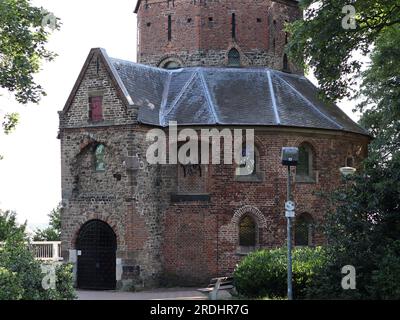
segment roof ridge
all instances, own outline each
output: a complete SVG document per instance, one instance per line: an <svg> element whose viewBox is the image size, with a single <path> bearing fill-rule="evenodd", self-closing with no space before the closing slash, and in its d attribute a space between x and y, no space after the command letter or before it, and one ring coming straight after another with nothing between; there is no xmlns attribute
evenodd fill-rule
<svg viewBox="0 0 400 320"><path fill-rule="evenodd" d="M302 99L318 113L326 119L332 123L337 127L342 130L344 129L344 127L336 122L336 121L332 119L318 108L307 98L292 85L280 76L281 75L276 74L276 76L292 89L295 92L299 95L301 99Z"/></svg>
<svg viewBox="0 0 400 320"><path fill-rule="evenodd" d="M121 78L119 74L111 60L112 58L109 57L105 49L101 48L100 50L103 55L106 62L109 66L111 71L117 82L124 94L130 106L134 104L129 92L126 87Z"/></svg>
<svg viewBox="0 0 400 320"><path fill-rule="evenodd" d="M210 108L214 118L214 120L217 124L220 123L219 119L214 106L207 84L202 70L199 68L198 72L200 77L201 83L204 90L205 95Z"/></svg>
<svg viewBox="0 0 400 320"><path fill-rule="evenodd" d="M273 87L271 75L271 71L269 70L267 71L269 87L271 95L273 109L275 117L276 123L278 125L282 124L281 123L279 112L276 101L275 92L275 91Z"/></svg>
<svg viewBox="0 0 400 320"><path fill-rule="evenodd" d="M164 115L165 116L166 116L171 113L173 109L177 106L177 104L182 97L186 91L187 89L193 81L197 73L198 72L193 72L192 74L186 83L185 83L180 91L176 97L171 104L170 108L168 109ZM171 73L170 75L172 75Z"/></svg>
<svg viewBox="0 0 400 320"><path fill-rule="evenodd" d="M164 114L165 108L167 104L169 90L171 81L172 75L170 72L168 76L167 82L165 85L162 97L159 113L159 122L162 126L166 126L165 119L166 114Z"/></svg>

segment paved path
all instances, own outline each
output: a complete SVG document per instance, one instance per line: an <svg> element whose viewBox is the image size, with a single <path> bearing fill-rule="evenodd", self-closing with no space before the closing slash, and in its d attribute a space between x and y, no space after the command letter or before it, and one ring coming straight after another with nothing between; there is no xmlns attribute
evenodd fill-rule
<svg viewBox="0 0 400 320"><path fill-rule="evenodd" d="M149 291L135 292L104 291L93 291L77 290L78 300L207 300L206 296L195 289L187 288L174 288L170 289L157 289Z"/></svg>

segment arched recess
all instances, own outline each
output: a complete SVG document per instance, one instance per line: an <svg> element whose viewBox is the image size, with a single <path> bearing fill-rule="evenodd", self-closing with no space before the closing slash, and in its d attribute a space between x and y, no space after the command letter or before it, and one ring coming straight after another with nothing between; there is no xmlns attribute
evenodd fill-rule
<svg viewBox="0 0 400 320"><path fill-rule="evenodd" d="M258 238L257 223L255 222L253 217L249 215L244 215L241 219L239 223L239 246L244 247L256 247L258 243Z"/></svg>
<svg viewBox="0 0 400 320"><path fill-rule="evenodd" d="M315 223L313 217L308 213L302 213L295 218L294 235L294 241L296 246L313 246L314 242L314 229Z"/></svg>
<svg viewBox="0 0 400 320"><path fill-rule="evenodd" d="M97 219L86 222L81 228L78 234L76 242L76 248L78 253L77 270L77 282L78 288L84 289L101 290L114 290L116 287L116 261L117 239L115 232L106 222Z"/></svg>
<svg viewBox="0 0 400 320"><path fill-rule="evenodd" d="M158 67L160 68L172 70L181 68L182 66L183 68L183 63L179 58L175 57L168 57L163 59L158 63Z"/></svg>
<svg viewBox="0 0 400 320"><path fill-rule="evenodd" d="M258 208L248 205L237 210L231 220L231 224L234 228L236 243L237 248L236 251L237 254L246 254L252 251L257 250L260 246L262 241L263 231L268 227L268 223L265 217Z"/></svg>
<svg viewBox="0 0 400 320"><path fill-rule="evenodd" d="M233 48L229 50L228 55L228 66L231 67L240 67L241 65L241 56L239 52L236 48Z"/></svg>
<svg viewBox="0 0 400 320"><path fill-rule="evenodd" d="M298 163L296 167L296 182L307 182L311 183L316 182L316 153L314 148L312 144L305 141L298 145L299 151L299 159Z"/></svg>

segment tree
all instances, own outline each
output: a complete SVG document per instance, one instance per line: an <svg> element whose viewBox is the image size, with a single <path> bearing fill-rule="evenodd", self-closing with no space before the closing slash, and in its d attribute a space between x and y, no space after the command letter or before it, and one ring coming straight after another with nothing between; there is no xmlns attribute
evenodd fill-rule
<svg viewBox="0 0 400 320"><path fill-rule="evenodd" d="M25 235L26 223L19 225L16 220L16 213L12 211L2 211L0 208L0 242L6 241L8 238L17 236L23 239Z"/></svg>
<svg viewBox="0 0 400 320"><path fill-rule="evenodd" d="M320 35L307 35L319 39L308 52L309 62L314 60L314 67L319 69L319 76L326 85L321 88L332 98L341 97L348 86L347 82L339 83L351 70L344 67L349 61L337 61L335 57L327 57L321 62L315 62L323 54L329 54L323 47L322 38L329 34L338 47L331 55L341 55L345 52L350 55L366 39L374 47L368 47L371 60L370 66L360 74L360 92L356 95L362 102L355 108L362 112L361 123L374 137L369 149L369 155L358 175L347 182L347 187L339 188L330 198L330 205L324 227L327 243L326 250L328 257L327 262L315 279L308 293L310 298L400 299L400 280L398 276L400 255L400 109L400 68L397 62L400 57L398 46L400 38L400 24L394 20L381 20L398 9L396 5L389 11L389 2L383 1L378 5L380 14L378 19L367 20L370 27L357 31L348 42L344 41L343 30L339 28L323 27ZM341 286L342 275L340 271L344 265L354 265L357 274L355 290L344 290ZM332 14L332 6L326 5L316 16L327 17ZM298 27L297 31L308 33L317 25L315 20L310 27ZM372 9L372 4L365 0L366 9ZM359 21L367 15L362 11L358 17ZM357 40L356 36L364 33L364 40ZM330 41L325 41L325 46L332 49ZM344 63L335 68L334 62ZM340 91L334 91L338 83ZM340 3L334 0L333 5ZM343 43L337 42L341 38ZM317 52L320 45L321 52Z"/></svg>
<svg viewBox="0 0 400 320"><path fill-rule="evenodd" d="M22 240L17 237L9 237L5 242L0 249L0 300L70 300L75 298L75 292L73 286L73 279L72 266L69 264L56 264L52 266L55 268L55 288L47 288L43 286L44 274L41 267L44 264L36 260L26 241Z"/></svg>
<svg viewBox="0 0 400 320"><path fill-rule="evenodd" d="M395 160L396 156L400 151L400 66L398 62L400 59L400 53L397 46L400 42L400 24L389 28L377 39L375 47L371 57L371 66L366 71L362 73L363 80L361 86L361 90L358 96L362 101L356 108L363 113L361 120L361 124L368 129L375 138L371 143L370 154L370 164L385 166L390 162Z"/></svg>
<svg viewBox="0 0 400 320"><path fill-rule="evenodd" d="M49 227L43 230L39 229L36 231L33 240L36 241L60 241L61 229L61 206L60 204L57 208L53 209L49 215L50 220Z"/></svg>
<svg viewBox="0 0 400 320"><path fill-rule="evenodd" d="M350 88L354 85L362 67L362 63L354 58L354 52L358 51L363 55L368 55L373 49L377 39L390 30L392 26L400 25L400 2L391 0L354 0L350 2L355 9L355 14L356 29L343 29L342 20L346 23L349 21L342 9L349 4L349 0L301 0L300 5L306 12L304 21L297 21L287 27L291 37L287 48L290 58L304 68L312 68L323 92L328 99L335 100L351 96Z"/></svg>
<svg viewBox="0 0 400 320"><path fill-rule="evenodd" d="M326 251L328 256L327 263L315 279L309 292L309 298L318 298L341 299L345 298L360 299L400 299L400 290L389 290L400 287L400 278L396 276L399 269L400 251L400 156L398 152L393 159L385 166L376 165L375 159L371 158L364 172L347 182L347 187L340 188L332 195L328 214L324 225L324 229L327 241ZM344 290L341 286L342 275L340 270L347 265L353 265L356 270L356 290Z"/></svg>
<svg viewBox="0 0 400 320"><path fill-rule="evenodd" d="M400 280L398 276L400 256L400 73L398 44L400 40L400 2L390 1L355 0L350 3L356 8L356 29L345 29L341 26L344 15L341 8L349 2L344 0L304 0L300 3L305 8L312 4L316 5L306 15L306 20L296 22L288 28L292 35L288 48L289 54L296 62L304 66L313 68L322 90L327 98L335 100L350 96L359 98L362 102L355 108L362 112L361 123L374 137L369 149L369 154L357 176L347 182L347 187L340 188L330 196L330 204L324 227L327 242L326 251L328 257L327 262L313 281L308 293L311 298L400 299ZM342 275L340 271L344 265L352 265L357 269L356 290L344 290L341 286ZM362 63L355 61L353 54L357 51L369 56L371 60L365 71L361 72ZM361 90L355 94L350 88L355 82L357 75Z"/></svg>
<svg viewBox="0 0 400 320"><path fill-rule="evenodd" d="M59 29L60 25L59 20L49 12L42 8L33 6L30 0L0 0L0 87L14 94L16 99L20 103L25 104L29 102L38 103L45 92L41 86L35 82L34 76L39 70L42 61L52 61L55 57L54 53L46 49L46 46L49 36L53 30ZM6 134L10 133L16 125L18 121L18 113L6 113L3 119L2 124L3 129Z"/></svg>
<svg viewBox="0 0 400 320"><path fill-rule="evenodd" d="M35 259L32 248L25 234L25 225L19 226L16 221L16 216L15 212L5 211L7 212L0 211L0 241L2 242L0 246L0 300L69 300L75 298L75 292L73 286L73 278L72 265L55 263L46 267L54 267L55 277L55 288L48 288L42 285L45 275L42 271L43 262ZM55 208L50 215L54 226L58 226L57 215L57 211Z"/></svg>

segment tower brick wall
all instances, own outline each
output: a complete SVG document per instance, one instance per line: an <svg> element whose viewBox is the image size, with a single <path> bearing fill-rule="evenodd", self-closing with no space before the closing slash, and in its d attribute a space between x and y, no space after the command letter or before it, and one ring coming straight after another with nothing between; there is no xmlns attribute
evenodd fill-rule
<svg viewBox="0 0 400 320"><path fill-rule="evenodd" d="M171 59L177 61L183 66L226 66L228 62L228 51L235 47L241 55L241 66L262 66L277 69L283 69L284 51L284 46L286 42L286 34L284 30L284 24L301 18L301 13L297 1L249 0L220 0L216 1L206 0L190 0L160 1L150 0L141 2L138 11L138 62L155 66L162 66ZM235 14L235 36L232 35L232 14ZM170 31L171 38L168 37L168 23L169 15L171 20Z"/></svg>

